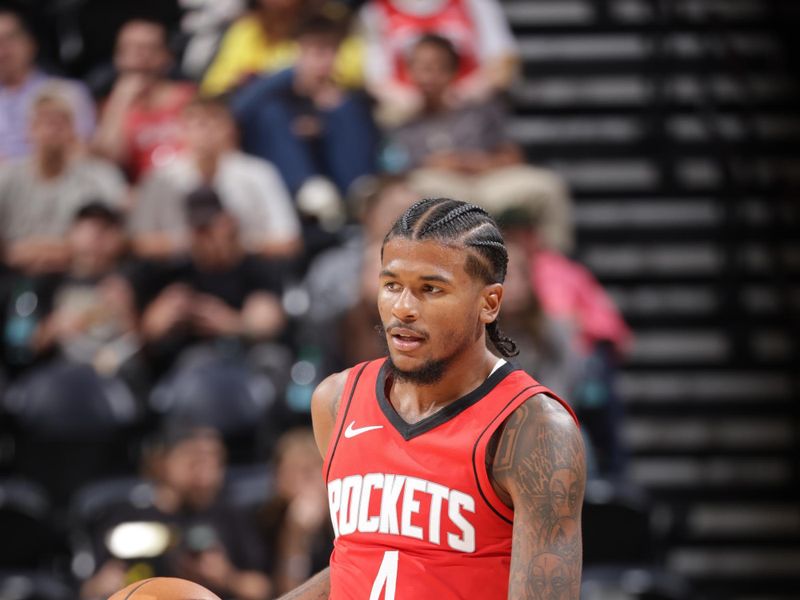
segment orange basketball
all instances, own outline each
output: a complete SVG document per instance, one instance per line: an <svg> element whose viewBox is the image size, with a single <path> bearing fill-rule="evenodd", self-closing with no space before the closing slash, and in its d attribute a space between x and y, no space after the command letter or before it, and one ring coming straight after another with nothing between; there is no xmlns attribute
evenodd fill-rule
<svg viewBox="0 0 800 600"><path fill-rule="evenodd" d="M107 600L220 600L216 595L200 585L184 579L164 577L157 577L136 582L115 593Z"/></svg>

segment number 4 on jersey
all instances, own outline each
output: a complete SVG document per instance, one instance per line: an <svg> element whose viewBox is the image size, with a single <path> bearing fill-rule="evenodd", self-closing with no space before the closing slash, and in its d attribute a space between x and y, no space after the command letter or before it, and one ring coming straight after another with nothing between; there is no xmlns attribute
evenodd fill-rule
<svg viewBox="0 0 800 600"><path fill-rule="evenodd" d="M385 589L383 600L395 600L395 596L398 566L399 551L395 550L385 552L378 572L373 584L369 600L381 600L381 592Z"/></svg>

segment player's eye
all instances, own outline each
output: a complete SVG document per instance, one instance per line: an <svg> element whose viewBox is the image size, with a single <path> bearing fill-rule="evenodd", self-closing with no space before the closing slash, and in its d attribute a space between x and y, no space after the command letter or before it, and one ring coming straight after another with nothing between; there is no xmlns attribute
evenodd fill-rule
<svg viewBox="0 0 800 600"><path fill-rule="evenodd" d="M426 285L423 286L423 291L427 293L431 293L435 294L440 292L443 290L442 289L436 286L426 284Z"/></svg>
<svg viewBox="0 0 800 600"><path fill-rule="evenodd" d="M387 281L389 282L385 282L383 286L387 291L392 292L396 292L400 290L400 286L401 285L396 282L392 281Z"/></svg>

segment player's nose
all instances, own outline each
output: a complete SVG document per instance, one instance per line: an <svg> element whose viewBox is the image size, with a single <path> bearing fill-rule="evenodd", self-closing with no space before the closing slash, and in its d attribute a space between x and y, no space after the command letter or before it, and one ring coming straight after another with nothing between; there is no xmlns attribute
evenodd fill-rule
<svg viewBox="0 0 800 600"><path fill-rule="evenodd" d="M399 320L403 322L413 322L419 317L418 302L413 293L412 294L407 287L397 297L392 308L392 315Z"/></svg>

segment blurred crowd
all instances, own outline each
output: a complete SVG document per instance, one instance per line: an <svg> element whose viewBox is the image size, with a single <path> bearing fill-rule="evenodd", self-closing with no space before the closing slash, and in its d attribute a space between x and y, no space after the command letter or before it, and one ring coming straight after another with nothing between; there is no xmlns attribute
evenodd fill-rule
<svg viewBox="0 0 800 600"><path fill-rule="evenodd" d="M422 196L449 196L477 203L492 213L504 229L511 257L500 327L521 345L518 364L573 404L584 425L593 473L616 479L624 474L625 453L619 439L620 406L613 385L616 366L629 341L629 331L609 298L588 270L571 258L574 243L570 191L557 172L528 163L523 150L509 134L508 93L520 64L517 46L497 0L372 0L363 3L310 0L186 0L160 3L163 12L143 13L121 2L114 15L122 22L106 55L76 30L53 43L39 32L52 12L0 7L0 467L3 478L31 483L63 518L65 547L53 542L51 559L73 578L83 600L103 598L127 582L153 574L172 574L202 582L226 598L263 600L287 590L327 563L331 537L319 455L308 427L311 391L329 373L386 354L375 303L380 243L397 215ZM93 2L72 2L85 20ZM93 30L104 30L101 9Z"/></svg>

